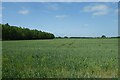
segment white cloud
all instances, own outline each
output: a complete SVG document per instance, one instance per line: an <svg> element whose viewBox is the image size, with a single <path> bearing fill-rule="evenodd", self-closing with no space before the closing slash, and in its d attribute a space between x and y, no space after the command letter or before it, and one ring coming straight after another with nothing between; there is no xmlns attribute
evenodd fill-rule
<svg viewBox="0 0 120 80"><path fill-rule="evenodd" d="M107 5L103 4L95 4L93 5L85 6L83 9L84 12L90 12L93 13L91 14L95 16L106 15L108 13L109 9L109 7Z"/></svg>
<svg viewBox="0 0 120 80"><path fill-rule="evenodd" d="M61 19L62 19L68 16L65 15L57 15L54 17Z"/></svg>
<svg viewBox="0 0 120 80"><path fill-rule="evenodd" d="M103 11L101 11L99 11L92 14L95 16L105 15L109 12L105 11L101 12Z"/></svg>
<svg viewBox="0 0 120 80"><path fill-rule="evenodd" d="M42 3L45 4L45 7L50 10L59 10L60 8L60 6L56 3Z"/></svg>
<svg viewBox="0 0 120 80"><path fill-rule="evenodd" d="M29 10L25 9L26 10L21 10L17 13L24 15L25 15L29 13Z"/></svg>

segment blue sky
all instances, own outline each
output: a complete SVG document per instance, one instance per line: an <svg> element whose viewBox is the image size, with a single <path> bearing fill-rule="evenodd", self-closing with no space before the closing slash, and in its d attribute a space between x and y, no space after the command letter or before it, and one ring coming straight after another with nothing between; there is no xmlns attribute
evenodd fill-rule
<svg viewBox="0 0 120 80"><path fill-rule="evenodd" d="M36 29L53 33L56 36L82 36L93 36L95 37L103 35L103 34L107 36L117 36L118 34L118 11L118 7L117 3L113 2L72 2L61 2L63 3L57 2L3 2L2 5L2 22L4 23L8 23L11 25L26 27L32 29Z"/></svg>
<svg viewBox="0 0 120 80"><path fill-rule="evenodd" d="M2 0L2 2L119 2L119 0Z"/></svg>

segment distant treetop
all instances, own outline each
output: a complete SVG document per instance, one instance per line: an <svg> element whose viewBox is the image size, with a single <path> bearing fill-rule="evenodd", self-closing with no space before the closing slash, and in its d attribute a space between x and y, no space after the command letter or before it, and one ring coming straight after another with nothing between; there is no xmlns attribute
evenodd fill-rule
<svg viewBox="0 0 120 80"><path fill-rule="evenodd" d="M106 38L106 36L104 35L102 35L101 38Z"/></svg>

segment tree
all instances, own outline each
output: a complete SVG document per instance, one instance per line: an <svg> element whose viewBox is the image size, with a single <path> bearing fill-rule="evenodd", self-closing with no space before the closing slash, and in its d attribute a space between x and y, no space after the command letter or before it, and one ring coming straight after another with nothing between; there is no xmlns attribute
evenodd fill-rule
<svg viewBox="0 0 120 80"><path fill-rule="evenodd" d="M58 38L63 38L59 36Z"/></svg>
<svg viewBox="0 0 120 80"><path fill-rule="evenodd" d="M5 25L6 26L10 26L7 22Z"/></svg>
<svg viewBox="0 0 120 80"><path fill-rule="evenodd" d="M2 26L2 32L3 32L2 36L3 40L23 40L36 39L51 39L55 38L54 34L46 32L43 32L36 29L32 30L31 30L28 28L23 28L15 26L11 26L7 23L8 24L1 24Z"/></svg>
<svg viewBox="0 0 120 80"><path fill-rule="evenodd" d="M106 36L104 35L102 35L101 38L106 38Z"/></svg>
<svg viewBox="0 0 120 80"><path fill-rule="evenodd" d="M66 35L64 38L68 38Z"/></svg>

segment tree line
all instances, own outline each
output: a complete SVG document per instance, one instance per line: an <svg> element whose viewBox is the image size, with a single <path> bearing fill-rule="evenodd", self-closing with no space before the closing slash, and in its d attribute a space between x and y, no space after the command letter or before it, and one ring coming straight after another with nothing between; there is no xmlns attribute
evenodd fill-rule
<svg viewBox="0 0 120 80"><path fill-rule="evenodd" d="M36 29L32 30L31 30L28 28L24 28L15 26L11 26L7 23L8 24L0 24L1 27L2 25L2 40L25 40L40 39L51 39L55 38L54 34L46 32L41 31Z"/></svg>

